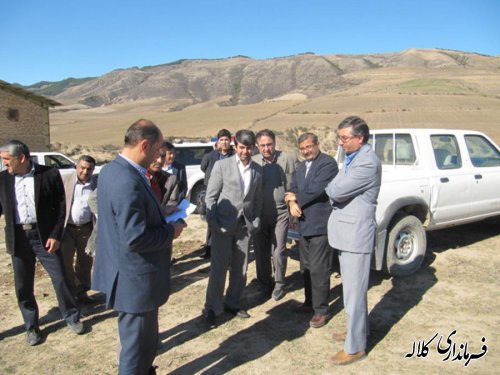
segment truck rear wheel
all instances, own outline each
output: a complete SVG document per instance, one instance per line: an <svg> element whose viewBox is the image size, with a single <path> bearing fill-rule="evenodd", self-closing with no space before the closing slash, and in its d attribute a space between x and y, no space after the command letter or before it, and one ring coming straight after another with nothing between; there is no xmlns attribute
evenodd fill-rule
<svg viewBox="0 0 500 375"><path fill-rule="evenodd" d="M388 273L394 276L407 276L417 271L420 267L423 261L426 251L426 235L422 224L418 218L412 215L402 215L394 218L388 237L386 252L386 265Z"/></svg>
<svg viewBox="0 0 500 375"><path fill-rule="evenodd" d="M197 185L193 188L191 195L191 203L197 206L194 212L200 214L204 209L204 203L205 195L206 189L205 191L205 187L202 183Z"/></svg>

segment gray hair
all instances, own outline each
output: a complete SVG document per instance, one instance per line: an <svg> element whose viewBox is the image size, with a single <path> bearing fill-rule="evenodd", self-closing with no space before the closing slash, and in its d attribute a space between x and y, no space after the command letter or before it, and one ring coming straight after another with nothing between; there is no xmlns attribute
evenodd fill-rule
<svg viewBox="0 0 500 375"><path fill-rule="evenodd" d="M313 133L308 132L303 134L298 138L298 144L299 144L307 140L307 139L311 139L313 143L313 144L317 145L319 142L318 137Z"/></svg>
<svg viewBox="0 0 500 375"><path fill-rule="evenodd" d="M369 138L369 128L367 124L364 120L357 116L350 116L341 121L341 122L338 126L338 130L351 127L351 134L354 136L363 136L363 143L367 142Z"/></svg>
<svg viewBox="0 0 500 375"><path fill-rule="evenodd" d="M18 157L22 154L26 156L26 158L30 159L30 152L28 146L24 143L18 140L10 140L0 146L0 151L3 152L7 152L13 156Z"/></svg>

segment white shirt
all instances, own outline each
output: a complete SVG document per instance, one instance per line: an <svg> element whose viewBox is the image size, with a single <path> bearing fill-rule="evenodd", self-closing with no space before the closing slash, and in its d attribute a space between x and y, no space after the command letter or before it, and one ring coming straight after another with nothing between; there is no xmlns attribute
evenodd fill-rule
<svg viewBox="0 0 500 375"><path fill-rule="evenodd" d="M91 182L82 183L78 178L76 178L72 202L70 216L68 220L69 223L77 225L81 225L89 223L92 219L92 215L91 210L88 204L88 198L92 190L92 186Z"/></svg>
<svg viewBox="0 0 500 375"><path fill-rule="evenodd" d="M246 196L249 190L251 181L251 172L250 165L251 161L245 166L238 157L237 155L236 157L236 161L240 174L240 183L245 196Z"/></svg>
<svg viewBox="0 0 500 375"><path fill-rule="evenodd" d="M15 224L32 224L37 223L34 190L34 166L33 163L30 172L24 175L15 175Z"/></svg>

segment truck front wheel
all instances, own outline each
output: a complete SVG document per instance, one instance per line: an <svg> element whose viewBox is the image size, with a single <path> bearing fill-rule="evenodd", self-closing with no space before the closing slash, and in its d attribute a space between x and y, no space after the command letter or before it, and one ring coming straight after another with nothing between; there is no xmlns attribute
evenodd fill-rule
<svg viewBox="0 0 500 375"><path fill-rule="evenodd" d="M398 216L394 219L389 233L386 250L386 265L388 273L394 276L407 276L417 271L420 267L424 258L426 250L426 236L424 228L422 224L418 218L412 215L406 215L402 216Z"/></svg>

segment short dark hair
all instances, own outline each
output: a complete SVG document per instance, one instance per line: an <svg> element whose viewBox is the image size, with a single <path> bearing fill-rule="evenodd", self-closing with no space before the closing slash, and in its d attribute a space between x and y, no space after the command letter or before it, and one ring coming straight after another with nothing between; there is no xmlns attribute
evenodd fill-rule
<svg viewBox="0 0 500 375"><path fill-rule="evenodd" d="M81 161L83 161L92 164L95 168L96 163L95 159L91 156L89 155L83 155L79 157L78 162Z"/></svg>
<svg viewBox="0 0 500 375"><path fill-rule="evenodd" d="M275 144L276 140L275 135L273 131L268 129L262 129L264 130L260 130L256 135L256 139L259 140L262 136L266 136L271 138Z"/></svg>
<svg viewBox="0 0 500 375"><path fill-rule="evenodd" d="M238 130L235 135L235 141L236 143L240 143L246 146L255 146L255 134L250 130L242 129L244 130Z"/></svg>
<svg viewBox="0 0 500 375"><path fill-rule="evenodd" d="M134 146L138 144L141 140L146 139L152 144L156 143L160 139L161 133L160 129L150 120L144 119L140 119L130 126L127 131L124 138L124 142L125 146Z"/></svg>
<svg viewBox="0 0 500 375"><path fill-rule="evenodd" d="M314 144L317 145L319 142L317 135L313 134L315 133L308 132L303 134L298 138L298 144L299 144L307 140L307 139L311 139Z"/></svg>
<svg viewBox="0 0 500 375"><path fill-rule="evenodd" d="M231 139L231 134L229 130L225 129L221 129L217 134L217 139L220 139L222 137L226 137L230 139Z"/></svg>
<svg viewBox="0 0 500 375"><path fill-rule="evenodd" d="M166 151L170 151L175 150L175 146L173 145L174 144L168 141L164 141L163 147Z"/></svg>
<svg viewBox="0 0 500 375"><path fill-rule="evenodd" d="M338 126L338 130L346 128L352 127L351 132L352 136L363 136L363 143L366 143L368 141L370 133L369 132L369 128L367 124L364 120L357 116L349 116L340 122Z"/></svg>
<svg viewBox="0 0 500 375"><path fill-rule="evenodd" d="M13 139L6 142L2 145L0 147L0 151L7 152L13 156L16 157L20 156L21 154L25 155L29 160L30 156L30 152L28 146L24 143L18 140Z"/></svg>

